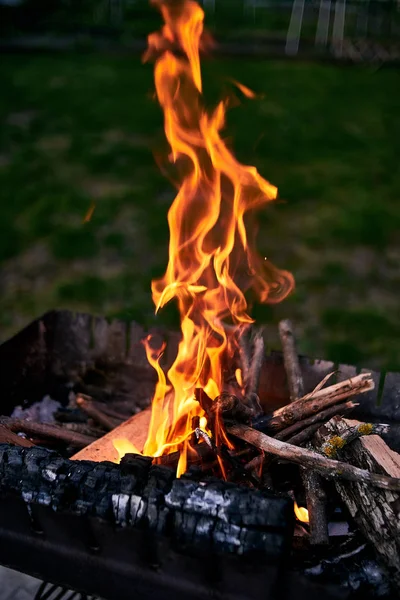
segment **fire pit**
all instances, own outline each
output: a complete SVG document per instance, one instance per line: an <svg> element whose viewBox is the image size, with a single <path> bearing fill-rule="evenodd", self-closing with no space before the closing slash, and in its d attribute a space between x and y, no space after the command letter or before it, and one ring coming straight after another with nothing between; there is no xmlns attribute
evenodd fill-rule
<svg viewBox="0 0 400 600"><path fill-rule="evenodd" d="M265 355L266 331L255 326L250 314L250 297L264 303L281 302L294 288L293 274L277 268L256 252L254 211L277 198L277 190L252 167L240 164L221 136L229 98L210 111L203 97L199 50L210 44L203 32L203 9L193 0L156 0L165 22L160 32L151 34L145 59L154 60L156 96L163 111L171 161L177 169L178 193L168 213L170 232L169 258L165 276L151 284L156 312L174 300L180 312L180 335L158 330L145 333L141 327L65 312L50 312L0 348L3 403L0 424L0 562L64 586L109 598L201 598L214 595L229 599L312 598L390 597L400 586L399 528L400 457L396 452L399 414L397 375L387 374L382 383L379 374L298 358L291 323L281 321L279 331L283 354ZM232 82L242 95L252 99L256 95L242 84Z"/></svg>
<svg viewBox="0 0 400 600"><path fill-rule="evenodd" d="M296 487L295 467L282 464L277 468L281 491L260 492L247 486L226 483L214 477L205 477L193 466L186 476L176 479L174 470L164 465L151 465L150 458L128 455L120 464L73 461L66 459L83 440L72 438L76 431L65 429L68 440L53 440L57 451L42 447L25 448L7 444L0 445L1 508L0 515L0 563L71 588L109 598L130 598L133 590L137 597L177 595L199 597L217 592L227 597L254 598L311 598L324 593L328 598L393 597L388 571L377 558L373 548L357 530L337 496L330 511L329 546L310 546L307 525L294 524L293 505L287 493L287 482ZM90 391L94 397L104 397L96 404L128 413L145 408L151 399L155 383L151 368L146 363L142 341L149 335L140 326L62 311L47 314L0 347L0 364L3 393L3 411L11 414L17 404L27 409L48 395L60 403L58 420L74 410L69 407L71 396ZM373 373L375 388L362 396L352 416L363 420L392 422L392 428L382 435L390 445L399 448L398 375ZM262 404L287 404L289 396L282 354L275 352L264 358L259 392ZM301 358L300 363L306 393L336 367L332 363ZM151 332L166 342L165 367L175 358L177 335L159 330ZM356 376L355 368L339 364L340 377ZM41 439L47 444L51 437Z"/></svg>

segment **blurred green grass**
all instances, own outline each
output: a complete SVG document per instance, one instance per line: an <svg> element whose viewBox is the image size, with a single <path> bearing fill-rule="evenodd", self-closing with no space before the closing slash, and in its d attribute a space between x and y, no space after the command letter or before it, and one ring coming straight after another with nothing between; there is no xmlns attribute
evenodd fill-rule
<svg viewBox="0 0 400 600"><path fill-rule="evenodd" d="M56 57L34 56L9 56L1 62L0 233L0 338L4 339L47 309L62 307L136 319L147 325L155 321L150 292L151 279L161 274L166 265L168 234L166 214L175 192L155 164L153 153L166 152L161 113L153 98L152 65L142 65L138 57L110 57L72 54ZM260 322L276 322L285 315L296 322L303 353L377 368L400 369L400 216L399 189L400 121L396 91L399 87L399 71L347 68L298 63L221 59L204 62L205 90L210 104L230 89L228 78L238 79L264 96L253 102L245 99L228 113L227 137L242 161L257 166L263 175L280 189L280 200L260 214L259 250L280 267L292 270L298 283L294 294L279 306L255 307L253 313ZM156 318L167 323L177 323L173 307ZM91 222L82 222L93 201L97 204Z"/></svg>

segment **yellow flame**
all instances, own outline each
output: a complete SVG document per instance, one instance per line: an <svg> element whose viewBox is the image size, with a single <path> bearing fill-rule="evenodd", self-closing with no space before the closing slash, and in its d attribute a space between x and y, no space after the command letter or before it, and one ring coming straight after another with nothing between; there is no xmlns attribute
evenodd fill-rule
<svg viewBox="0 0 400 600"><path fill-rule="evenodd" d="M296 518L301 522L305 523L309 523L309 515L308 510L304 507L299 507L296 501L294 501L294 510Z"/></svg>
<svg viewBox="0 0 400 600"><path fill-rule="evenodd" d="M200 49L204 43L203 28L204 12L197 2L190 0L153 0L160 10L164 20L163 29L150 35L145 60L155 58L154 78L157 98L164 114L164 129L170 148L170 160L175 164L181 177L177 195L168 213L170 235L168 264L164 277L151 283L156 312L172 300L176 300L180 311L182 339L176 359L166 376L159 363L159 356L146 344L147 358L158 374L158 380L152 405L152 414L148 437L143 452L147 455L157 457L169 452L180 451L178 475L184 472L195 418L206 421L205 413L195 398L196 390L201 389L213 400L223 391L223 371L237 350L238 334L244 325L252 322L244 293L252 289L261 302L274 303L283 299L293 288L293 277L289 272L279 270L259 256L255 249L255 223L246 216L277 198L277 188L262 177L254 166L243 165L235 157L220 135L225 123L226 102L220 102L212 112L205 107L200 62ZM216 416L214 429L215 443L223 442L232 448L232 444L225 434L222 420ZM254 93L249 88L236 83L246 97L253 97ZM223 323L230 323L229 331Z"/></svg>

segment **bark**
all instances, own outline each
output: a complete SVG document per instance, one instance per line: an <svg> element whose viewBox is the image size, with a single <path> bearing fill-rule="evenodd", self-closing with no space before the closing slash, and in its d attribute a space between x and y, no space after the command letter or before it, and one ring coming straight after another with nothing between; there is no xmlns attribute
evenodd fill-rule
<svg viewBox="0 0 400 600"><path fill-rule="evenodd" d="M335 480L335 487L365 537L372 543L387 565L392 569L397 586L400 586L400 496L398 491L383 489L372 488L361 479L353 482L339 480ZM378 435L371 435L356 439L343 447L338 454L342 459L348 461L356 467L360 467L385 477L400 478L400 455L390 449ZM335 417L321 428L316 436L315 442L320 448L333 436L342 436L351 427L358 426L357 422Z"/></svg>

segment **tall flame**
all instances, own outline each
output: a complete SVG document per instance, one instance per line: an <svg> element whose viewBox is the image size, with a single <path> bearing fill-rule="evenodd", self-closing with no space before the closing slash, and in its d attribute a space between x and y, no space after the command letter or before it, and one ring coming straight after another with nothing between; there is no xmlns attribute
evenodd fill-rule
<svg viewBox="0 0 400 600"><path fill-rule="evenodd" d="M155 57L155 84L157 97L164 114L165 133L171 149L170 159L179 169L181 180L177 195L168 213L170 234L168 267L163 278L152 282L152 294L157 311L173 299L177 300L181 318L182 339L176 359L166 376L159 365L157 354L146 344L148 359L157 371L159 379L153 400L151 423L143 454L157 456L177 450L182 451L177 476L185 471L193 418L201 417L202 427L206 426L205 414L195 399L195 388L202 388L212 400L221 393L223 365L233 356L240 331L251 322L244 293L252 288L261 302L276 303L286 297L293 287L292 275L275 267L256 253L254 245L255 231L251 222L245 221L245 215L277 198L277 188L261 177L255 167L242 165L229 150L220 133L225 123L226 101L221 101L211 113L204 106L199 51L204 40L203 29L204 11L193 0L154 0L162 14L165 23L161 31L150 35L145 60ZM239 86L247 96L252 97L251 89ZM225 436L221 430L214 435Z"/></svg>

